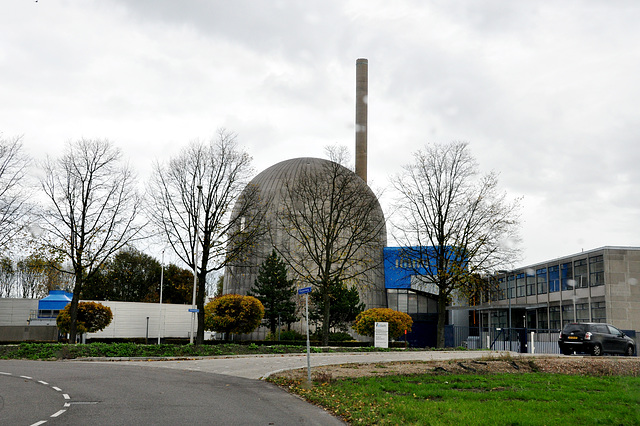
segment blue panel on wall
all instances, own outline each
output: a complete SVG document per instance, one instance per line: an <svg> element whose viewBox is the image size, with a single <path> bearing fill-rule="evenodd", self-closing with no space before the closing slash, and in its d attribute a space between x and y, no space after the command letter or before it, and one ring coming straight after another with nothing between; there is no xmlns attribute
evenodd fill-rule
<svg viewBox="0 0 640 426"><path fill-rule="evenodd" d="M411 289L411 277L414 275L436 275L435 262L437 255L435 247L415 247L386 247L383 249L385 278L385 288L390 289ZM461 267L466 265L461 265L454 250L446 248L447 263Z"/></svg>
<svg viewBox="0 0 640 426"><path fill-rule="evenodd" d="M418 253L425 250L433 253L433 248L403 247L385 247L383 251L384 259L385 281L385 287L392 289L409 289L411 286L411 276L416 274L423 275L427 272L422 263L417 261Z"/></svg>

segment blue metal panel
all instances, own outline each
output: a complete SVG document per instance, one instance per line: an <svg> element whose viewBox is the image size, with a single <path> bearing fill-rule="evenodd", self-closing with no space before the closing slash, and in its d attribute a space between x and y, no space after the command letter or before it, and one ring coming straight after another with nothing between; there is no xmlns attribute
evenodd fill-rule
<svg viewBox="0 0 640 426"><path fill-rule="evenodd" d="M385 288L392 289L409 289L411 286L411 277L414 275L427 275L427 270L426 266L431 265L428 273L435 273L433 263L436 257L436 250L432 247L387 247L383 248L385 276ZM454 254L450 249L449 253Z"/></svg>
<svg viewBox="0 0 640 426"><path fill-rule="evenodd" d="M50 290L49 295L39 301L38 306L38 310L61 310L65 308L67 304L71 302L72 294L61 290Z"/></svg>

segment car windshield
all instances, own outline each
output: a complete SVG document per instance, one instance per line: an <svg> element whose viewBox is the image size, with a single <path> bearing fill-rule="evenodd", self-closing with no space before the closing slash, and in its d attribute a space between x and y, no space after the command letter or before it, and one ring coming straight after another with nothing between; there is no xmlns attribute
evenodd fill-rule
<svg viewBox="0 0 640 426"><path fill-rule="evenodd" d="M585 332L586 328L587 327L583 324L570 324L566 325L563 331L563 333L568 334L574 332L572 333L579 332Z"/></svg>

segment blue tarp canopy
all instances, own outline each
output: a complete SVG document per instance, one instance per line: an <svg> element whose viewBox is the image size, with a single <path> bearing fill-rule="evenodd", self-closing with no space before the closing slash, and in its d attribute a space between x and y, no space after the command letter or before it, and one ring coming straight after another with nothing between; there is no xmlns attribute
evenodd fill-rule
<svg viewBox="0 0 640 426"><path fill-rule="evenodd" d="M38 306L38 311L48 310L63 310L72 299L72 294L66 292L62 290L50 290L49 295L39 301Z"/></svg>

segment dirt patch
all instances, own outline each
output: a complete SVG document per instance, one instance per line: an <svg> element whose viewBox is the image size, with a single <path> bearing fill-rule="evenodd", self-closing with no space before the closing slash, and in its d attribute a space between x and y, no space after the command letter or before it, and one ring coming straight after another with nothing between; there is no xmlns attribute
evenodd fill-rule
<svg viewBox="0 0 640 426"><path fill-rule="evenodd" d="M426 374L470 374L521 373L542 372L547 373L604 376L622 375L629 376L640 376L640 358L606 357L600 358L575 356L577 357L544 357L488 359L476 360L418 361L411 361L380 363L354 364L346 364L312 367L312 379L320 381L330 381L335 379L374 376ZM306 378L307 372L306 368L275 373L272 378L298 379L302 380Z"/></svg>

